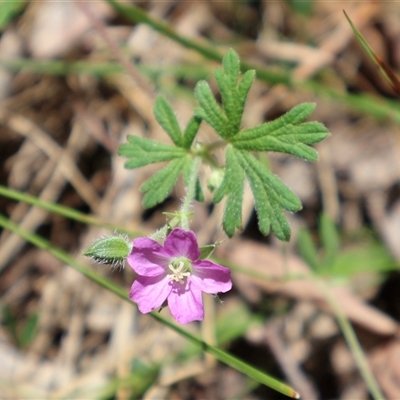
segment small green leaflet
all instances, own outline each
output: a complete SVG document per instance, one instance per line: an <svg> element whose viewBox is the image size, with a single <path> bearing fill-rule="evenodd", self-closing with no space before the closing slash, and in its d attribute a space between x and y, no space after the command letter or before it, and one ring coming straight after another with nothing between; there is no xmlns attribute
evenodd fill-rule
<svg viewBox="0 0 400 400"><path fill-rule="evenodd" d="M295 107L281 117L273 121L264 123L256 127L240 131L231 141L235 148L243 150L254 151L266 151L281 152L294 155L309 161L318 161L318 156L317 151L307 145L311 144L318 143L328 136L329 133L323 125L317 122L311 122L299 123L311 114L315 107L314 103L303 103Z"/></svg>
<svg viewBox="0 0 400 400"><path fill-rule="evenodd" d="M185 156L186 152L184 149L167 144L162 143L148 139L130 135L127 136L128 143L120 146L118 150L118 154L128 158L128 160L125 164L125 168L130 169L135 169L149 164L178 159Z"/></svg>
<svg viewBox="0 0 400 400"><path fill-rule="evenodd" d="M238 84L238 80L240 73L240 62L238 56L233 50L229 50L223 60L224 70L216 68L215 75L222 97L223 111L216 101L207 82L200 80L195 89L195 95L202 108L195 108L195 115L204 120L215 129L219 136L227 140L238 133L248 92L255 78L255 70L250 70L245 73Z"/></svg>
<svg viewBox="0 0 400 400"><path fill-rule="evenodd" d="M249 181L255 200L255 205L258 216L260 231L265 235L269 234L271 227L278 239L287 240L290 238L290 227L282 211L284 209L293 212L300 210L302 206L300 201L296 195L292 192L273 174L269 171L267 167L255 158L251 153L235 149L231 144L227 149L226 164L226 170L223 182L215 194L214 199L216 202L221 200L224 195L228 196L227 204L224 215L223 224L225 232L230 236L234 236L235 228L241 228L241 217L244 177L246 176Z"/></svg>
<svg viewBox="0 0 400 400"><path fill-rule="evenodd" d="M173 145L162 143L149 139L128 135L128 143L121 145L118 150L119 155L129 159L125 164L126 169L134 169L147 165L160 162L168 162L168 164L143 184L141 189L145 194L143 201L144 207L149 208L165 200L175 185L178 178L182 174L186 183L193 160L193 156L189 154L191 146L199 128L201 121L197 116L192 117L183 133L182 132L172 108L168 102L162 97L158 97L155 102L154 113L157 120L162 127L172 140ZM196 200L203 201L203 194L199 182L196 183Z"/></svg>

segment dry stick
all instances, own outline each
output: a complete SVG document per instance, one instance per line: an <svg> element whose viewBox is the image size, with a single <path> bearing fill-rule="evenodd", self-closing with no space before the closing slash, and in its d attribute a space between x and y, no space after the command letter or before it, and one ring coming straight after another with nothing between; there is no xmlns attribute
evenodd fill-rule
<svg viewBox="0 0 400 400"><path fill-rule="evenodd" d="M127 72L135 82L151 99L155 100L155 94L153 89L143 78L141 74L137 69L121 51L118 46L113 39L109 36L107 31L102 21L95 17L87 5L86 1L78 0L74 0L76 4L85 15L95 29L105 42L115 57L121 64L125 68Z"/></svg>

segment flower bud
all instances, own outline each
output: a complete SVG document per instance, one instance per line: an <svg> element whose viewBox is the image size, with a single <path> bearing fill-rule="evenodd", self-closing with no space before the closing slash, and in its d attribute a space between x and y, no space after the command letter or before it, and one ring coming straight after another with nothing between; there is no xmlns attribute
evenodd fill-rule
<svg viewBox="0 0 400 400"><path fill-rule="evenodd" d="M127 236L117 235L112 236L107 236L99 239L95 241L91 247L82 254L91 258L95 261L104 264L110 264L114 267L122 266L125 259L127 258L131 251L132 245L128 240Z"/></svg>
<svg viewBox="0 0 400 400"><path fill-rule="evenodd" d="M213 192L217 190L221 184L224 178L225 172L223 169L217 168L219 169L213 169L213 170L207 182L207 186L210 191Z"/></svg>

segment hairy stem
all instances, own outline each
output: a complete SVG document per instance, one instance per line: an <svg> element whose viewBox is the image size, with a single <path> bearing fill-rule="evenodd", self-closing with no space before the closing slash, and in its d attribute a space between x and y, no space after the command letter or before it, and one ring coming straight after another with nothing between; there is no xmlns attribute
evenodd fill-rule
<svg viewBox="0 0 400 400"><path fill-rule="evenodd" d="M188 230L189 228L189 214L191 203L195 197L196 189L196 184L198 176L198 172L201 159L200 157L196 157L193 162L189 178L186 189L186 194L184 199L180 210L181 216L181 225L183 229Z"/></svg>

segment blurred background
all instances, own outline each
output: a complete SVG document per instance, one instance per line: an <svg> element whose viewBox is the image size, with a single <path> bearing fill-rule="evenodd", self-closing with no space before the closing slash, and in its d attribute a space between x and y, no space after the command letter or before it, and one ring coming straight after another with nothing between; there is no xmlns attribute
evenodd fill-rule
<svg viewBox="0 0 400 400"><path fill-rule="evenodd" d="M222 297L224 304L206 303L215 314L216 338L209 323L188 325L187 329L221 345L224 349L293 386L306 399L369 399L368 392L330 306L314 275L325 285L355 329L375 377L387 398L400 398L400 345L397 336L400 313L400 177L399 106L397 97L355 39L343 12L343 8L381 59L396 72L400 66L400 2L208 0L186 1L125 1L120 4L137 6L151 22L101 1L19 1L0 3L0 184L49 202L60 204L145 236L166 223L162 211L176 211L184 192L180 185L163 204L147 211L141 205L140 185L159 169L157 165L127 172L123 167L124 161L115 153L128 134L169 142L151 113L155 96L162 93L172 104L183 127L196 104L192 91L198 80L206 79L216 91L213 69L220 64L215 54L234 48L243 61L257 68L259 78L250 91L242 126L249 127L279 117L295 105L306 101L318 104L310 119L324 123L332 135L316 147L321 159L313 164L282 154L269 155L271 169L302 199L303 211L288 216L293 234L288 245L260 234L251 197L245 194L242 233L220 245L215 254L233 269L234 290ZM47 252L24 241L17 235L3 229L0 238L0 399L48 399L284 399L283 395L257 384L238 372L205 356L181 337L91 281ZM130 269L114 270L91 262L80 255L98 237L113 230L96 227L11 199L1 192L0 212L25 230L39 234L74 257L128 290L134 277ZM195 204L192 227L198 234L200 245L223 239L220 206L212 206L210 192L204 204ZM311 246L301 239L306 231L322 261L330 249L321 237L321 215L328 217L331 242L337 242L333 261L319 265L312 278L307 252ZM202 124L201 140L206 143L215 140L214 131ZM195 47L195 43L215 51L206 54ZM153 20L174 29L163 31Z"/></svg>

